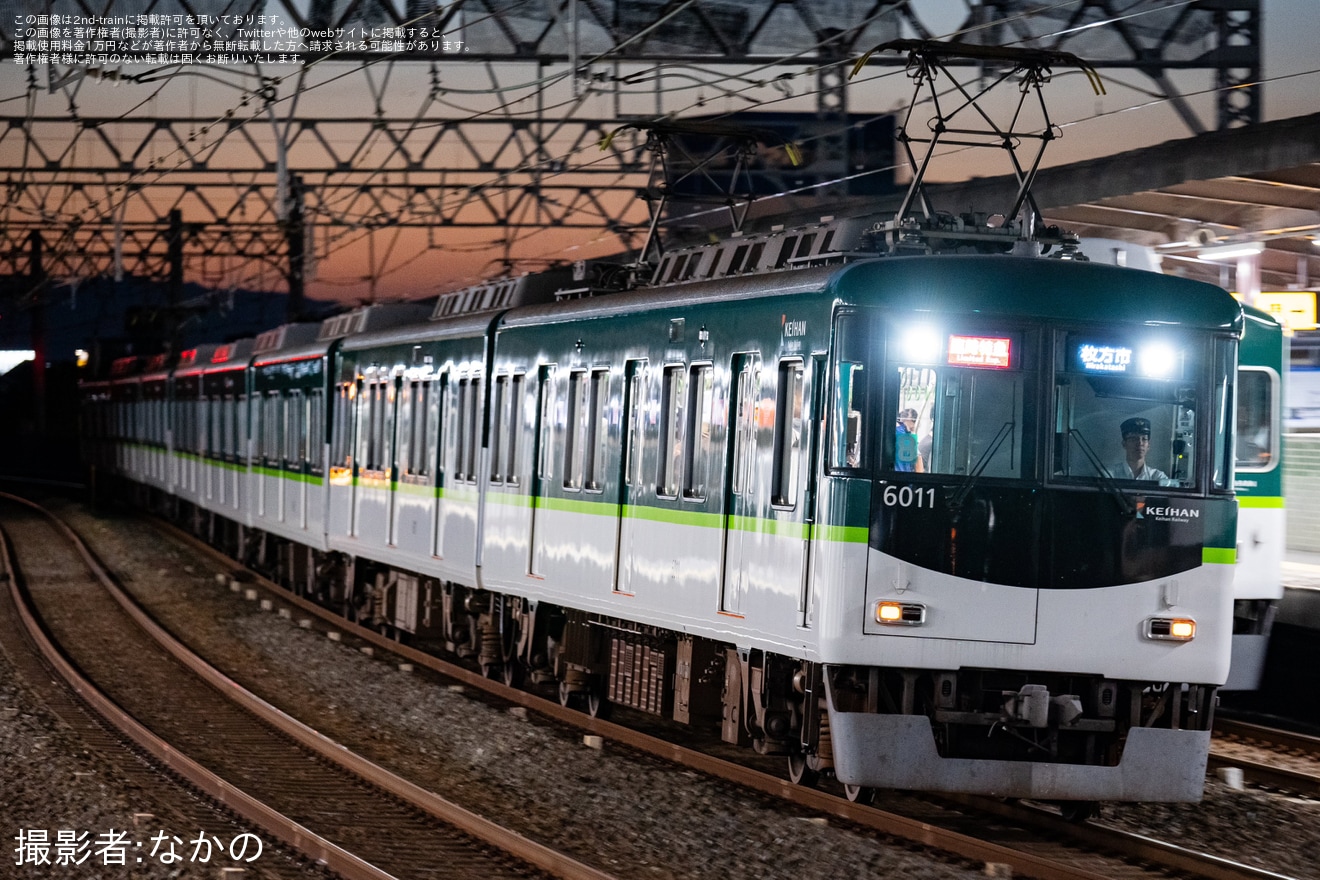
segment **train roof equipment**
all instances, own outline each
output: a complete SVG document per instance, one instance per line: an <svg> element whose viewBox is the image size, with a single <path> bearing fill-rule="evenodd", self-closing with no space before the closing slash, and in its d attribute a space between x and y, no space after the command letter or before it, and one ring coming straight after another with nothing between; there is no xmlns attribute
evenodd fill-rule
<svg viewBox="0 0 1320 880"><path fill-rule="evenodd" d="M1075 234L1046 226L1030 190L1047 145L1061 134L1049 116L1042 92L1056 66L1080 68L1097 94L1105 93L1100 76L1089 63L1071 53L922 40L894 40L878 46L856 61L854 76L877 51L908 52L908 73L916 89L897 135L914 173L907 191L893 215L878 213L856 217L822 217L817 223L788 229L780 225L763 232L743 228L754 193L732 189L751 152L759 145L782 147L796 163L797 147L775 132L734 125L700 122L627 123L603 138L604 148L623 130L634 128L647 132L653 182L646 191L651 217L640 261L626 267L593 261L575 264L575 278L603 278L603 283L582 285L570 294L584 296L642 287L656 287L842 263L879 256L948 253L1009 253L1084 261ZM926 180L939 148L947 146L1004 151L1020 184L1013 203L1001 213L938 210ZM657 236L664 209L679 196L675 186L697 175L719 191L709 195L730 207L733 231L721 241L663 249ZM528 289L539 282L517 279L467 288L441 297L434 318L476 308L498 308L506 287L516 281ZM668 153L684 149L680 135L693 133L717 137L717 147L709 156L682 155L690 167L675 175ZM1008 124L996 122L984 100L989 92L1009 81L1018 85L1019 97ZM950 64L977 61L977 78L994 77L973 87L954 78ZM714 159L731 156L735 168L726 186L710 178L709 168ZM924 134L914 126L914 111L925 102L935 107ZM1040 125L1027 126L1024 115L1029 97L1039 109ZM940 79L949 79L959 101L946 108ZM1037 144L1027 163L1019 160L1018 151L1026 141ZM925 154L918 158L914 145L925 144ZM562 287L555 298L568 298Z"/></svg>
<svg viewBox="0 0 1320 880"><path fill-rule="evenodd" d="M859 58L852 71L854 76L877 51L907 52L907 74L914 84L914 94L896 136L906 152L914 176L893 218L876 231L884 233L890 252L929 248L932 240L952 239L991 244L1009 242L1068 245L1057 230L1037 229L1043 216L1030 191L1047 145L1062 133L1050 119L1041 88L1052 78L1052 67L1068 65L1082 70L1096 94L1104 94L1103 80L1092 66L1072 53L923 40L897 40L884 43ZM934 206L925 178L940 146L1003 150L1020 184L1013 203L993 225L979 215L942 215ZM996 122L984 99L993 90L1011 80L1017 84L1020 96L1006 125ZM925 135L915 129L913 117L923 90L928 92L927 102L934 108ZM975 86L960 81L949 68L952 61L978 61ZM1024 126L1028 98L1034 98L1040 119L1039 127ZM1026 140L1037 145L1028 165L1019 161L1018 150ZM959 99L950 107L940 92L949 83ZM913 148L914 144L925 144L925 153L919 160ZM968 128L954 125L969 118ZM986 84L982 81L993 73L995 78Z"/></svg>

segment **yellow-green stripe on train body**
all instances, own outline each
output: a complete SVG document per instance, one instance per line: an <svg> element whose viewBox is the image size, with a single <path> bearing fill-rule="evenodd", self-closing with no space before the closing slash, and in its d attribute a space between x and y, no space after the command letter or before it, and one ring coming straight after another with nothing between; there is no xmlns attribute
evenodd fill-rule
<svg viewBox="0 0 1320 880"><path fill-rule="evenodd" d="M365 559L618 622L635 632L670 633L815 665L827 695L837 775L851 784L973 789L1016 795L1132 799L1195 799L1209 734L1199 720L1126 730L1125 763L1094 767L1062 759L1044 776L1010 759L936 758L928 718L972 726L997 712L1049 727L1059 706L1074 700L1097 734L1126 723L1129 706L1102 708L1109 683L1148 683L1122 691L1136 701L1149 683L1188 683L1209 693L1228 673L1235 533L1229 404L1242 311L1218 288L1104 266L995 256L892 259L686 284L457 319L349 339L336 354L333 426L354 432L347 447L332 435L328 544ZM867 669L953 687L949 704L877 712L838 689L866 688ZM1118 472L1126 418L1140 419L1163 479L1140 481ZM931 433L929 450L895 429L898 414L917 411L912 430ZM894 745L904 766L867 757ZM962 699L969 691L1004 703L989 707ZM897 607L912 619L886 621L883 607ZM1187 711L1209 710L1203 695Z"/></svg>

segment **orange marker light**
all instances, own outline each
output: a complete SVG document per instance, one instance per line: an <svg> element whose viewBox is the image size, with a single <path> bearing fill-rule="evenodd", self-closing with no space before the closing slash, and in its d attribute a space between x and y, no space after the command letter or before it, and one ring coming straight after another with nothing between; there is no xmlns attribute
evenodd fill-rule
<svg viewBox="0 0 1320 880"><path fill-rule="evenodd" d="M1189 618L1151 618L1146 623L1146 637L1156 640L1177 641L1184 642L1192 640L1196 633L1196 621Z"/></svg>
<svg viewBox="0 0 1320 880"><path fill-rule="evenodd" d="M919 603L905 603L892 601L879 602L875 612L877 622L888 625L919 626L926 622L926 607Z"/></svg>

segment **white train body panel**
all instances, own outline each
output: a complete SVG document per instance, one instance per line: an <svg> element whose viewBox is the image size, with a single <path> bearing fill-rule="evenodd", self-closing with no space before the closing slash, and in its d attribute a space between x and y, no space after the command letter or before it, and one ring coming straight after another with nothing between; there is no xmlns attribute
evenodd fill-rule
<svg viewBox="0 0 1320 880"><path fill-rule="evenodd" d="M1194 680L1206 675L1211 681L1222 681L1228 672L1233 567L1212 563L1165 579L1101 588L1065 590L1033 590L985 583L972 586L943 574L920 569L871 550L869 566L870 584L863 604L848 608L849 619L865 621L864 635L848 635L844 625L834 646L825 652L835 662L864 663L879 650L888 662L907 667L945 670L962 666L1001 669L1054 669L1085 668L1107 678ZM1142 634L1148 618L1174 613L1199 621L1195 640L1183 643L1153 641ZM922 603L928 612L925 624L913 629L887 628L875 622L875 605L885 600ZM1078 644L1086 644L1083 662L1078 656Z"/></svg>

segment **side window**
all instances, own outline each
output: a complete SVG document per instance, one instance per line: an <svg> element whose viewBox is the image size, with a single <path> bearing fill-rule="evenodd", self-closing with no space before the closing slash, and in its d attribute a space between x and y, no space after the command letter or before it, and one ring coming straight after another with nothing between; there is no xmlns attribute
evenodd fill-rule
<svg viewBox="0 0 1320 880"><path fill-rule="evenodd" d="M427 471L435 471L435 482L439 482L440 476L444 469L443 453L444 433L449 417L448 402L450 394L449 374L443 371L431 381L431 390L428 402L427 421L425 429L426 443Z"/></svg>
<svg viewBox="0 0 1320 880"><path fill-rule="evenodd" d="M379 383L381 408L381 438L379 467L381 471L390 472L394 464L395 424L395 410L396 388L395 381L391 378Z"/></svg>
<svg viewBox="0 0 1320 880"><path fill-rule="evenodd" d="M402 471L411 476L425 477L430 475L431 447L429 432L433 379L413 379L405 385L400 415L402 432L407 426L400 451Z"/></svg>
<svg viewBox="0 0 1320 880"><path fill-rule="evenodd" d="M589 420L588 395L588 372L580 370L571 371L569 378L567 407L564 431L564 463L562 484L565 489L575 491L582 488L584 475L583 450L587 424Z"/></svg>
<svg viewBox="0 0 1320 880"><path fill-rule="evenodd" d="M207 451L212 457L220 457L224 452L224 399L219 396L209 396L208 399L209 419L208 417L210 438Z"/></svg>
<svg viewBox="0 0 1320 880"><path fill-rule="evenodd" d="M711 436L713 417L713 367L709 363L692 366L689 373L687 400L687 420L684 441L684 467L683 494L686 499L698 500L706 498L711 457Z"/></svg>
<svg viewBox="0 0 1320 880"><path fill-rule="evenodd" d="M175 429L175 444L177 448L186 451L192 451L192 439L188 432L190 423L189 419L190 411L193 405L192 400L179 400L176 409L178 416Z"/></svg>
<svg viewBox="0 0 1320 880"><path fill-rule="evenodd" d="M468 471L469 453L469 439L474 432L469 425L469 412L472 408L471 402L474 392L471 379L467 377L460 377L458 384L456 398L457 407L455 423L456 435L455 476L456 481L475 480L475 474Z"/></svg>
<svg viewBox="0 0 1320 880"><path fill-rule="evenodd" d="M383 469L385 421L385 385L377 381L369 383L366 387L368 414L366 425L366 453L364 457L364 468L371 471L379 471Z"/></svg>
<svg viewBox="0 0 1320 880"><path fill-rule="evenodd" d="M606 411L609 393L609 370L599 369L591 372L586 412L587 418L584 442L585 462L584 485L588 491L602 491L605 479L605 456L608 427Z"/></svg>
<svg viewBox="0 0 1320 880"><path fill-rule="evenodd" d="M644 437L644 423L646 400L646 361L631 361L628 366L627 391L628 402L626 447L628 458L624 473L625 482L630 486L639 487L643 484L642 465L642 444Z"/></svg>
<svg viewBox="0 0 1320 880"><path fill-rule="evenodd" d="M356 384L352 381L340 383L334 402L334 423L332 433L331 468L351 468L353 463L352 448L354 403L358 396Z"/></svg>
<svg viewBox="0 0 1320 880"><path fill-rule="evenodd" d="M866 398L866 375L864 363L841 360L836 363L835 376L835 399L831 466L839 468L862 468L864 457L863 433L864 429L864 402Z"/></svg>
<svg viewBox="0 0 1320 880"><path fill-rule="evenodd" d="M538 396L538 424L540 451L537 463L537 476L543 480L549 480L553 472L552 463L554 413L556 397L555 392L555 365L547 365L540 368Z"/></svg>
<svg viewBox="0 0 1320 880"><path fill-rule="evenodd" d="M282 424L281 399L279 391L269 391L263 399L263 422L262 426L263 444L263 458L267 467L277 462L280 452Z"/></svg>
<svg viewBox="0 0 1320 880"><path fill-rule="evenodd" d="M372 385L361 381L357 387L356 404L355 433L356 463L359 470L366 470L372 466L372 460L370 456L372 415L373 411L372 390Z"/></svg>
<svg viewBox="0 0 1320 880"><path fill-rule="evenodd" d="M394 420L393 416L394 386L392 378L368 382L363 385L359 398L359 443L361 467L365 470L381 472L390 470L393 464L393 446Z"/></svg>
<svg viewBox="0 0 1320 880"><path fill-rule="evenodd" d="M777 381L772 488L771 500L774 505L790 508L796 506L800 455L803 447L804 411L804 366L799 359L780 362Z"/></svg>
<svg viewBox="0 0 1320 880"><path fill-rule="evenodd" d="M468 382L464 416L464 427L466 435L464 439L466 459L463 467L467 481L475 483L478 479L478 458L480 439L481 387L481 375L475 372Z"/></svg>
<svg viewBox="0 0 1320 880"><path fill-rule="evenodd" d="M246 395L237 395L235 403L236 414L235 418L236 444L236 459L246 464L248 452L248 400Z"/></svg>
<svg viewBox="0 0 1320 880"><path fill-rule="evenodd" d="M236 428L236 401L232 395L226 395L223 399L223 442L221 451L226 460L233 460L237 448L235 432Z"/></svg>
<svg viewBox="0 0 1320 880"><path fill-rule="evenodd" d="M324 389L316 388L309 391L305 432L304 455L310 466L312 473L321 474L323 467L325 419L325 398Z"/></svg>
<svg viewBox="0 0 1320 880"><path fill-rule="evenodd" d="M209 425L209 401L205 398L198 398L196 405L199 418L196 435L197 444L193 451L203 455L209 451L207 444Z"/></svg>
<svg viewBox="0 0 1320 880"><path fill-rule="evenodd" d="M1272 467L1277 457L1278 441L1274 427L1277 421L1278 393L1278 378L1274 371L1255 367L1243 367L1238 370L1236 439L1236 470L1241 471L1266 471Z"/></svg>
<svg viewBox="0 0 1320 880"><path fill-rule="evenodd" d="M757 425L759 409L758 403L760 379L759 359L751 355L740 355L735 358L735 370L736 396L733 417L733 447L731 486L734 495L745 495L751 491L753 466L757 445Z"/></svg>
<svg viewBox="0 0 1320 880"><path fill-rule="evenodd" d="M293 467L300 466L304 458L306 445L304 401L302 391L298 389L290 390L284 401L285 415L285 440L283 457L286 466Z"/></svg>
<svg viewBox="0 0 1320 880"><path fill-rule="evenodd" d="M490 459L491 471L490 478L492 483L503 484L505 475L504 467L507 463L504 454L504 446L507 442L506 432L508 421L506 415L509 404L508 386L510 377L506 375L495 376L491 409L491 434L490 438L491 452Z"/></svg>
<svg viewBox="0 0 1320 880"><path fill-rule="evenodd" d="M519 441L522 430L521 408L523 404L524 386L524 374L518 373L511 376L511 385L506 437L504 443L506 461L504 470L505 480L508 485L517 485L519 481L518 474L518 463Z"/></svg>
<svg viewBox="0 0 1320 880"><path fill-rule="evenodd" d="M656 485L657 496L675 498L678 493L678 483L682 458L682 435L685 382L685 369L681 366L665 366L662 377L660 424L660 444Z"/></svg>

